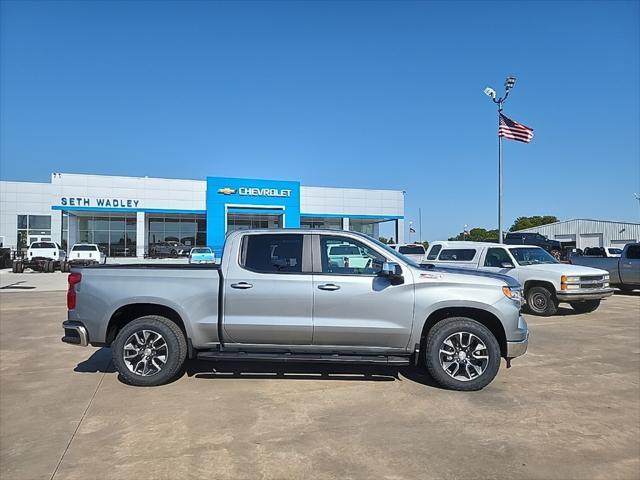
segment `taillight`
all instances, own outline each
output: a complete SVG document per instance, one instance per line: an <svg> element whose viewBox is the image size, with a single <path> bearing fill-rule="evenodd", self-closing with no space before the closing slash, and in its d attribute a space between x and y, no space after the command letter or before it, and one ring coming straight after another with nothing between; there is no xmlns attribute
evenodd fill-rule
<svg viewBox="0 0 640 480"><path fill-rule="evenodd" d="M67 306L68 310L74 310L76 307L76 296L75 285L81 282L82 277L81 273L77 272L69 273L68 280L69 285L67 295Z"/></svg>

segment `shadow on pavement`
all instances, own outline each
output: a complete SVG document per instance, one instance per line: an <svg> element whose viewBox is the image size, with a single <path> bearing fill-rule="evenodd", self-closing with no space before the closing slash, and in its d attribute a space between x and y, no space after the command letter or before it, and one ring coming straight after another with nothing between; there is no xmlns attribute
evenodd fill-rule
<svg viewBox="0 0 640 480"><path fill-rule="evenodd" d="M90 373L115 373L115 369L112 362L112 354L110 348L102 347L96 351L87 359L77 364L77 365L74 369L75 372Z"/></svg>
<svg viewBox="0 0 640 480"><path fill-rule="evenodd" d="M324 380L341 381L389 382L407 380L424 385L440 389L442 388L431 378L424 367L411 365L399 367L379 365L314 364L294 363L230 361L215 361L187 360L182 373L174 381L185 375L199 379L221 380L228 379ZM111 348L103 347L94 352L89 358L77 364L73 371L81 373L116 373L112 360ZM120 381L124 383L123 379L118 376Z"/></svg>

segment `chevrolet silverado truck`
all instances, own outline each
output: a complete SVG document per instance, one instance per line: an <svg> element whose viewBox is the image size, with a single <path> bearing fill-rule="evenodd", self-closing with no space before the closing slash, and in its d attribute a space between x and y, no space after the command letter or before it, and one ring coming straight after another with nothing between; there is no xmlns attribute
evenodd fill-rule
<svg viewBox="0 0 640 480"><path fill-rule="evenodd" d="M561 263L541 247L522 245L507 245L496 243L449 241L432 242L427 258L427 262L437 266L463 267L508 275L514 278L523 286L527 307L531 313L542 316L549 316L556 313L560 302L568 302L577 313L588 313L598 309L601 300L613 295L613 290L610 286L609 272L605 270Z"/></svg>
<svg viewBox="0 0 640 480"><path fill-rule="evenodd" d="M186 359L304 362L335 362L392 365L422 364L440 385L455 390L478 390L488 385L499 371L502 357L510 360L525 353L528 343L528 327L521 314L521 290L518 282L508 276L479 272L454 272L426 269L374 239L358 233L327 230L270 229L234 231L226 239L220 264L189 265L185 264L104 265L72 268L67 296L68 318L63 324L63 342L85 346L111 346L115 367L125 383L141 386L159 385L177 377ZM352 246L367 262L335 262L334 247Z"/></svg>
<svg viewBox="0 0 640 480"><path fill-rule="evenodd" d="M602 256L588 255L571 255L570 260L571 264L592 267L602 269L608 271L611 285L616 287L625 292L629 292L635 289L640 289L640 243L630 243L625 246L619 257L612 257L608 256L603 252Z"/></svg>

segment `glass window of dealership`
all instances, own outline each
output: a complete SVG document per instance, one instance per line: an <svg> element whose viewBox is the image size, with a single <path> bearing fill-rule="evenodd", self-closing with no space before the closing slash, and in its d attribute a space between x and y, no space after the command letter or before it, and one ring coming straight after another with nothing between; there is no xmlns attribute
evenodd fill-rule
<svg viewBox="0 0 640 480"><path fill-rule="evenodd" d="M125 177L53 173L50 183L0 181L0 239L7 247L25 249L32 241L53 240L66 249L76 243L96 243L112 257L145 256L155 244L163 242L178 242L188 247L208 245L220 253L226 235L232 231L257 228L296 228L350 230L377 237L382 223L391 224L394 240L402 242L404 235L404 192L396 190L303 186L295 181L218 177L208 177L204 180L167 179L144 177Z"/></svg>

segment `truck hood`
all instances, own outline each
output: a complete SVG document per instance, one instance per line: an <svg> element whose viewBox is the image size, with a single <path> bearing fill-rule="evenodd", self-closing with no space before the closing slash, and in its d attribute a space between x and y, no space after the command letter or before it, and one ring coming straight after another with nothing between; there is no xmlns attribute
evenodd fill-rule
<svg viewBox="0 0 640 480"><path fill-rule="evenodd" d="M584 266L569 264L542 264L538 265L521 266L528 271L554 272L558 274L558 276L563 275L573 276L602 275L608 275L610 272L603 270Z"/></svg>
<svg viewBox="0 0 640 480"><path fill-rule="evenodd" d="M418 275L423 274L436 273L453 274L462 275L470 279L471 284L474 280L479 283L485 283L480 279L491 280L497 280L510 287L515 288L519 288L520 286L519 282L514 278L510 276L496 273L460 267L448 267L428 265L425 265L419 269L415 269ZM494 282L486 282L490 284Z"/></svg>

